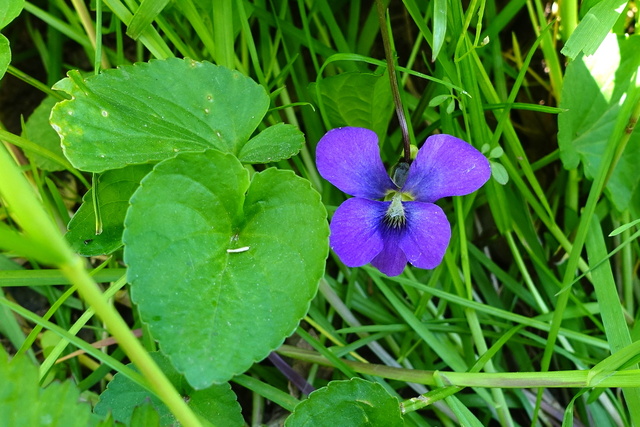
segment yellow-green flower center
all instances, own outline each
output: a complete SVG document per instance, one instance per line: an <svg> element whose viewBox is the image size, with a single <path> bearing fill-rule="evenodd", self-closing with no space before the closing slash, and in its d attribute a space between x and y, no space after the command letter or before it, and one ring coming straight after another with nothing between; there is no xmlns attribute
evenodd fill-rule
<svg viewBox="0 0 640 427"><path fill-rule="evenodd" d="M384 221L389 227L394 228L399 228L403 226L406 222L405 210L402 202L405 200L413 200L408 194L404 194L399 192L392 192L385 197L385 200L390 200L388 199L390 196L391 203L385 214Z"/></svg>

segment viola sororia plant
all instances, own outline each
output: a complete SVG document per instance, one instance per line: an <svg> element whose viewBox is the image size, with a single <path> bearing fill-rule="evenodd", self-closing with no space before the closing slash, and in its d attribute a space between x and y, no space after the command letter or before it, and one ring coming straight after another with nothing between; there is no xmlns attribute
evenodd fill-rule
<svg viewBox="0 0 640 427"><path fill-rule="evenodd" d="M86 246L113 251L122 241L132 299L160 348L196 390L227 381L276 349L295 328L315 294L328 251L326 213L319 196L306 181L289 172L272 168L252 172L244 165L286 159L298 151L303 141L302 133L291 125L277 124L250 138L268 108L269 98L263 88L242 74L206 62L172 59L128 66L86 78L75 72L55 86L72 97L53 108L51 122L60 135L66 156L80 169L96 172L104 171L104 183L117 190L115 197L98 187L110 219L120 218L121 224L105 223L111 246L95 233L93 221L75 221L71 236L79 247ZM153 163L153 170L136 166ZM132 186L131 181L135 176L142 180ZM93 207L91 196L84 203Z"/></svg>
<svg viewBox="0 0 640 427"><path fill-rule="evenodd" d="M56 1L0 0L0 426L344 426L640 426L640 229L640 22L637 1L517 0L459 1L126 0Z"/></svg>
<svg viewBox="0 0 640 427"><path fill-rule="evenodd" d="M419 268L432 269L441 263L452 233L445 213L434 202L444 197L466 195L478 190L491 176L489 163L483 154L467 143L453 136L444 134L429 136L408 169L401 163L392 180L386 171L380 156L377 135L373 131L362 128L345 127L329 131L319 142L317 148L317 164L320 174L339 189L354 197L344 202L336 211L331 222L331 247L348 267L357 267L370 263L389 276L400 275L408 262Z"/></svg>

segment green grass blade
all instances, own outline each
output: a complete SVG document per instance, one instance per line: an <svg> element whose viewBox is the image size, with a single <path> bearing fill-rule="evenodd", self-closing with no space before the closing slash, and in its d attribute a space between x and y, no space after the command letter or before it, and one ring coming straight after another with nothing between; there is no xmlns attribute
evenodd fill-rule
<svg viewBox="0 0 640 427"><path fill-rule="evenodd" d="M593 282L606 334L612 353L615 353L632 344L632 342L628 327L626 322L617 288L609 260L605 262L599 262L608 257L607 250L599 220L597 216L593 214L586 240L586 247L589 257L589 262L592 267ZM623 389L633 424L640 425L640 389ZM600 375L606 376L620 367L613 365L609 369L605 366L597 366L602 371ZM637 369L639 365L635 364L632 368ZM631 354L637 354L636 350Z"/></svg>
<svg viewBox="0 0 640 427"><path fill-rule="evenodd" d="M234 41L235 41L233 26L233 15L232 10L233 4L232 0L219 0L213 2L213 19L214 41L215 52L214 57L217 64L233 69L235 69Z"/></svg>
<svg viewBox="0 0 640 427"><path fill-rule="evenodd" d="M155 57L161 59L169 58L174 56L171 50L155 29L149 26L142 31L138 39L151 53ZM126 6L119 0L102 0L107 7L124 23L128 26L133 18L132 14Z"/></svg>
<svg viewBox="0 0 640 427"><path fill-rule="evenodd" d="M561 53L570 58L575 59L581 51L586 55L591 55L596 51L617 20L627 4L627 0L602 0L595 5L585 16L575 29L575 30L561 51Z"/></svg>
<svg viewBox="0 0 640 427"><path fill-rule="evenodd" d="M146 28L151 25L151 24L162 11L169 2L169 0L143 0L139 7L133 15L126 32L128 36L135 40L139 37Z"/></svg>
<svg viewBox="0 0 640 427"><path fill-rule="evenodd" d="M447 30L447 0L435 0L433 3L434 10L433 11L433 44L432 61L435 61L444 43Z"/></svg>

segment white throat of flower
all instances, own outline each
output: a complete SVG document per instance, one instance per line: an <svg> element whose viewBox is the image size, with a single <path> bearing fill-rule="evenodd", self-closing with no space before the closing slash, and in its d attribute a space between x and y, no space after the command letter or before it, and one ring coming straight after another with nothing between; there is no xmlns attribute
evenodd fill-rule
<svg viewBox="0 0 640 427"><path fill-rule="evenodd" d="M391 203L385 214L384 220L387 225L391 228L397 229L403 226L406 222L405 210L402 203L403 197L402 193L398 192L394 193L391 199Z"/></svg>

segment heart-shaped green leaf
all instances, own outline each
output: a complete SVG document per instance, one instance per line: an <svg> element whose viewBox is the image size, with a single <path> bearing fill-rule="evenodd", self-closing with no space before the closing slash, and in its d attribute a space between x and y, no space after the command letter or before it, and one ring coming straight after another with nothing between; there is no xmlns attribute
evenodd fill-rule
<svg viewBox="0 0 640 427"><path fill-rule="evenodd" d="M146 163L163 160L185 151L202 151L210 147L236 155L260 122L269 107L269 98L264 88L238 72L206 62L199 62L188 59L171 58L166 60L154 60L103 72L96 76L83 77L77 72L70 72L69 77L58 82L54 87L71 95L72 99L58 103L52 112L51 123L61 137L65 155L77 169L96 172L119 168L132 164Z"/></svg>
<svg viewBox="0 0 640 427"><path fill-rule="evenodd" d="M383 426L388 427L403 426L404 424L398 399L390 395L381 385L358 378L354 378L348 381L332 381L329 385L310 394L308 399L297 405L293 413L286 419L285 427L311 426L332 427L337 425L360 426Z"/></svg>
<svg viewBox="0 0 640 427"><path fill-rule="evenodd" d="M84 256L93 256L112 253L122 245L122 235L124 228L124 220L129 204L129 199L139 185L141 179L151 171L152 165L135 165L120 169L108 171L101 174L98 180L98 199L102 223L102 233L96 236L96 220L93 199L93 189L89 190L83 197L83 203L74 215L68 225L68 232L65 236L75 251Z"/></svg>
<svg viewBox="0 0 640 427"><path fill-rule="evenodd" d="M324 206L308 182L290 172L272 168L255 174L250 183L248 172L235 157L213 150L202 153L185 153L157 165L134 193L125 221L124 244L132 299L138 306L142 319L148 323L162 350L193 387L198 389L226 381L249 368L253 362L263 359L290 334L307 311L322 276L328 251L328 228Z"/></svg>
<svg viewBox="0 0 640 427"><path fill-rule="evenodd" d="M188 399L188 404L195 413L215 425L234 426L240 426L244 424L240 407L233 392L228 383L212 386L204 390L194 391L175 370L163 354L155 352L150 354L181 395ZM140 408L143 404L148 403L155 409L160 418L159 426L175 426L177 421L175 417L161 400L146 389L135 383L118 372L100 396L100 400L94 410L96 414L105 415L111 412L115 420L132 426L141 425L132 422L136 408Z"/></svg>

